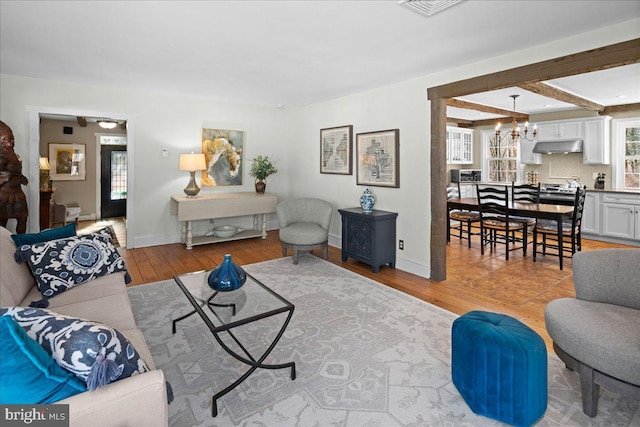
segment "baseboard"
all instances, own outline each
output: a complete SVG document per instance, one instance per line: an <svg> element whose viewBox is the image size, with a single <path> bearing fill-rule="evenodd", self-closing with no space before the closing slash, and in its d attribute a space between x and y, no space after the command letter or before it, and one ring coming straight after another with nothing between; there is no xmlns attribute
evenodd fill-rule
<svg viewBox="0 0 640 427"><path fill-rule="evenodd" d="M627 239L621 238L591 234L582 232L583 239L598 241L602 241L610 243L623 244L633 246L640 246L640 240Z"/></svg>
<svg viewBox="0 0 640 427"><path fill-rule="evenodd" d="M128 243L127 248L134 248L181 243L181 233L171 234L136 237L132 245ZM430 278L430 269L426 265L410 259L396 256L396 268L424 278ZM342 245L341 237L336 235L330 234L328 244L336 248L341 249ZM267 222L267 230L278 230L278 222Z"/></svg>
<svg viewBox="0 0 640 427"><path fill-rule="evenodd" d="M90 213L92 214L81 214L78 218L79 221L94 221L97 219L97 215L94 213Z"/></svg>
<svg viewBox="0 0 640 427"><path fill-rule="evenodd" d="M418 276L426 278L430 278L430 269L425 265L413 260L403 257L399 257L396 253L396 268ZM338 236L330 234L329 237L329 245L341 249L342 247L342 241L341 236Z"/></svg>

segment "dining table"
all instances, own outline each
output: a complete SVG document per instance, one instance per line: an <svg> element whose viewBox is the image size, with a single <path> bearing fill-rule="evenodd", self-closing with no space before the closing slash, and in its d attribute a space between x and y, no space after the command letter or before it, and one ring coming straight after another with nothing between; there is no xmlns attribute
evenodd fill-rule
<svg viewBox="0 0 640 427"><path fill-rule="evenodd" d="M558 247L561 248L563 244L562 222L566 219L571 219L574 209L574 205L562 205L541 203L519 202L508 201L508 208L509 215L527 217L539 219L552 220L556 222L558 231ZM478 199L474 197L468 198L453 198L447 200L447 224L449 224L449 214L451 210L458 209L472 211L479 211L479 206ZM563 266L563 260L562 253L560 251L559 258L560 270Z"/></svg>

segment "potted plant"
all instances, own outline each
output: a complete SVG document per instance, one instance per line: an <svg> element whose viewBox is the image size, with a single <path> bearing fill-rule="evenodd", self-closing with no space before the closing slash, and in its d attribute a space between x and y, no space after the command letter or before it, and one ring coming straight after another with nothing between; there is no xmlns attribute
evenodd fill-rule
<svg viewBox="0 0 640 427"><path fill-rule="evenodd" d="M252 160L252 164L250 174L251 176L255 177L255 184L256 192L260 193L264 193L266 189L266 177L272 174L278 173L272 161L266 156L258 155Z"/></svg>

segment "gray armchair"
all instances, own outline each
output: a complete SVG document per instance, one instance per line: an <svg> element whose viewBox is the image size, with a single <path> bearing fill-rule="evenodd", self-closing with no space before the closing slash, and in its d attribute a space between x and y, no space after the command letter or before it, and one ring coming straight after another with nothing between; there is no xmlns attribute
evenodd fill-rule
<svg viewBox="0 0 640 427"><path fill-rule="evenodd" d="M277 207L277 215L280 227L279 234L283 251L283 256L287 256L287 249L293 249L293 263L298 265L298 256L300 251L310 251L314 249L322 249L323 259L327 259L329 227L333 209L329 203L321 199L302 198L287 200L279 203Z"/></svg>
<svg viewBox="0 0 640 427"><path fill-rule="evenodd" d="M564 298L552 301L547 306L545 312L546 327L552 339L556 353L568 368L579 373L584 414L595 418L597 411L600 384L610 390L640 400L640 249L604 249L576 253L573 258L573 269L576 298Z"/></svg>

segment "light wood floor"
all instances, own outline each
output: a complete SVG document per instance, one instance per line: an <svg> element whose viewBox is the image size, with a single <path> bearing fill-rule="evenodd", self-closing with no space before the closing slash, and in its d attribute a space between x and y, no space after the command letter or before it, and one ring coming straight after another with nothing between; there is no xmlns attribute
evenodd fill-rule
<svg viewBox="0 0 640 427"><path fill-rule="evenodd" d="M504 249L481 255L478 240L473 240L471 249L467 248L467 242L452 238L452 242L447 246L447 281L436 282L396 269L383 266L378 274L372 273L368 265L349 259L346 263L341 260L340 248L329 247L328 261L428 302L458 314L463 314L471 310L482 310L503 313L517 318L532 328L544 338L548 348L551 352L551 342L544 325L544 308L549 301L563 297L574 297L571 261L566 259L564 270L559 270L557 257L539 255L535 264L530 253L524 258L520 251L511 252L509 261L504 260ZM124 256L132 281L131 286L163 280L171 279L173 275L216 267L227 253L232 254L234 261L241 265L265 261L282 257L277 231L269 231L267 239L251 239L198 246L187 252L183 244L174 244L125 250ZM583 240L583 250L625 246L589 240Z"/></svg>

